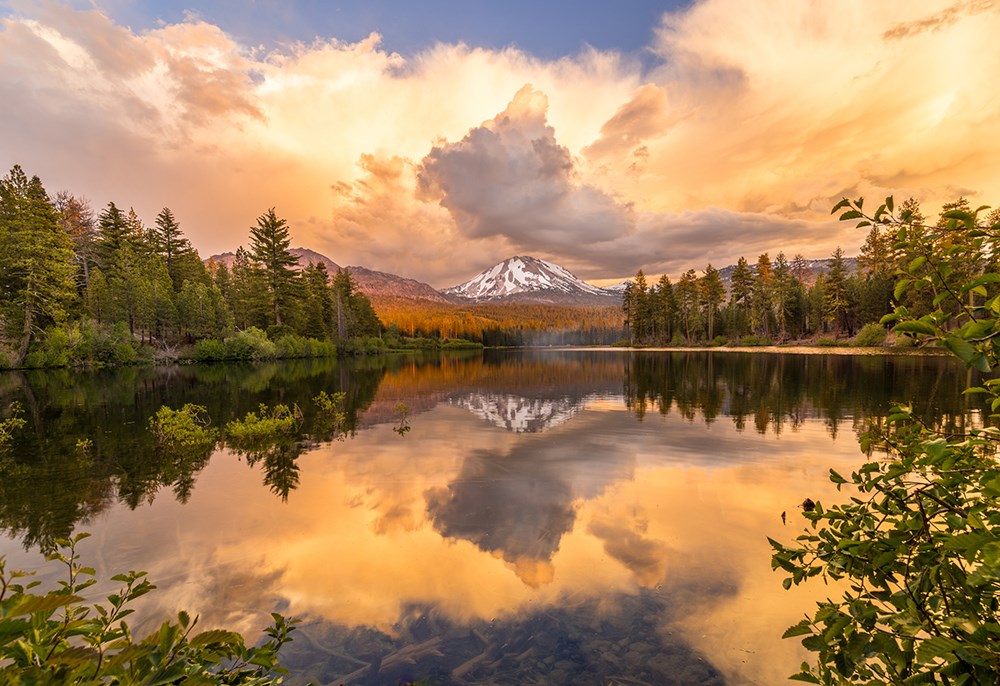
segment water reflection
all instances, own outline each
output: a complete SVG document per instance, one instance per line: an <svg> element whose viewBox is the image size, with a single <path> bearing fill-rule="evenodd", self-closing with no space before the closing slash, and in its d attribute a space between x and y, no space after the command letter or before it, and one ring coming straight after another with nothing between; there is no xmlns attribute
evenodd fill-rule
<svg viewBox="0 0 1000 686"><path fill-rule="evenodd" d="M34 394L37 428L20 443L34 450L16 457L28 476L0 480L3 525L11 537L0 545L13 565L38 563L20 547L62 527L82 526L96 533L83 551L103 572L142 567L166 592L147 596L146 625L181 605L201 613L204 622L253 631L273 608L307 618L285 658L301 682L314 677L320 683L390 684L417 677L436 683L601 683L768 684L782 682L802 658L797 644L777 638L812 602L805 588L784 593L770 568L765 534L781 534L780 514L803 500L835 497L826 477L828 469L849 470L861 457L851 429L900 400L920 400L919 412L943 422L964 422L968 408L943 405L963 386L946 360L868 360L614 352L512 354L424 361L394 359L391 366L309 365L138 371L128 376L131 392L81 377L79 390L67 379L2 379L9 398ZM180 467L165 456L117 454L123 447L147 445L142 423L160 404L203 403L220 423L265 403L296 403L304 409L303 435L277 492L259 463L251 469L227 448L206 463ZM350 440L324 441L308 402L321 390L348 392ZM517 421L492 422L471 407L518 407ZM102 438L88 457L70 451L85 426ZM57 513L31 502L30 491L61 493ZM402 436L394 430L400 401L408 406L411 431ZM45 483L46 468L79 478L75 485ZM131 470L126 480L113 476L115 469Z"/></svg>

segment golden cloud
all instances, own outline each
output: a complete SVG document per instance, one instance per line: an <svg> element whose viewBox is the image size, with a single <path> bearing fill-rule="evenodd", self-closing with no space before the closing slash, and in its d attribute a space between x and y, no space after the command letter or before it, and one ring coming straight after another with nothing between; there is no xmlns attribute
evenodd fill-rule
<svg viewBox="0 0 1000 686"><path fill-rule="evenodd" d="M992 78L1000 69L1000 13L994 3L927 0L860 3L744 2L707 0L664 17L651 49L660 62L649 72L615 53L590 50L557 61L540 60L515 49L491 50L442 43L407 58L385 49L377 33L353 44L330 38L265 53L241 44L219 28L194 17L147 32L132 31L97 10L79 10L55 3L19 5L0 30L0 98L19 105L0 111L6 160L40 176L52 192L65 188L102 206L109 200L134 208L148 221L166 204L196 245L205 255L239 246L258 213L272 205L290 222L295 242L322 250L340 264L358 264L450 286L517 250L554 260L589 278L626 276L639 267L675 273L710 262L721 266L752 250L825 257L839 244L851 253L862 239L849 228L825 224L828 209L842 194L916 196L929 214L961 192L986 205L1000 199L1000 98ZM400 254L403 245L420 250L419 260ZM712 241L696 235L711 226Z"/></svg>

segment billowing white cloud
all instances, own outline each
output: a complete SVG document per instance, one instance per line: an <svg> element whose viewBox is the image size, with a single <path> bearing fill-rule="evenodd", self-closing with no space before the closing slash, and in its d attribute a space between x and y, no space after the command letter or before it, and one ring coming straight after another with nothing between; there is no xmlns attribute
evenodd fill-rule
<svg viewBox="0 0 1000 686"><path fill-rule="evenodd" d="M518 91L505 110L481 126L471 130L459 142L436 145L423 160L419 180L423 197L440 200L441 205L449 210L464 235L469 238L505 237L515 244L556 251L566 244L604 242L628 233L632 226L631 207L622 205L602 190L579 181L569 149L557 143L553 129L546 120L548 102L544 94L527 85Z"/></svg>
<svg viewBox="0 0 1000 686"><path fill-rule="evenodd" d="M0 101L17 105L0 108L0 165L20 164L53 191L67 189L101 206L110 201L133 207L148 221L167 205L204 255L244 244L253 219L271 205L289 221L295 242L321 250L341 264L360 264L447 286L517 251L555 260L587 278L626 277L638 268L674 273L764 252L826 257L839 244L850 254L862 241L852 228L829 223L828 208L844 194L916 196L929 214L962 193L985 205L1000 202L1000 95L992 83L1000 68L1000 10L983 0L891 0L881 3L706 0L664 17L651 47L660 64L648 73L615 53L592 50L554 62L516 51L441 44L406 59L384 48L377 33L355 44L329 38L265 53L196 18L136 33L97 10L79 10L54 2L17 4L17 13L0 21Z"/></svg>

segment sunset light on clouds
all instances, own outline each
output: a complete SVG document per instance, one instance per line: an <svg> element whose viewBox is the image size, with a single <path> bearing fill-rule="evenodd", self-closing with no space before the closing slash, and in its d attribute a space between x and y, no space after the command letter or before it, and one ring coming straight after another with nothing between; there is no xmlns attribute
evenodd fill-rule
<svg viewBox="0 0 1000 686"><path fill-rule="evenodd" d="M366 16L358 5L338 36L335 5L279 4L298 17L262 43L266 28L238 3L217 3L211 13L191 7L158 16L142 2L94 2L95 7L48 2L9 2L0 13L0 162L39 175L51 194L64 188L100 207L111 201L134 208L147 223L168 205L203 257L245 244L249 225L270 206L289 221L294 243L322 252L341 265L361 265L447 287L513 254L529 254L564 265L586 280L621 280L643 267L649 274L721 266L768 251L825 259L838 245L853 256L864 237L832 220L828 210L843 196L918 198L928 215L963 194L976 206L1000 204L1000 42L1000 5L989 0L779 1L706 0L687 5L635 3L655 18L638 49L582 37L562 54L533 47L538 20L555 21L550 8L540 17L517 5L506 40L477 43L444 32L422 43L399 31L386 2ZM587 24L588 4L554 3L573 22ZM427 20L450 21L439 2ZM475 24L474 8L462 7L460 20ZM371 16L367 35L355 34ZM310 23L310 12L331 15Z"/></svg>

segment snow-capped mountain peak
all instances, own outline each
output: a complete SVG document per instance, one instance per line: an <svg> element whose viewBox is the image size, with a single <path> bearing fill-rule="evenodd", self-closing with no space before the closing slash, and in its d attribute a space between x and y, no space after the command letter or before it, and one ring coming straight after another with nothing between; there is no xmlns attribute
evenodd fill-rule
<svg viewBox="0 0 1000 686"><path fill-rule="evenodd" d="M529 256L514 256L484 271L469 281L444 290L444 293L478 301L503 299L523 294L540 294L548 293L567 296L608 296L607 292L599 287L586 283L561 266Z"/></svg>

